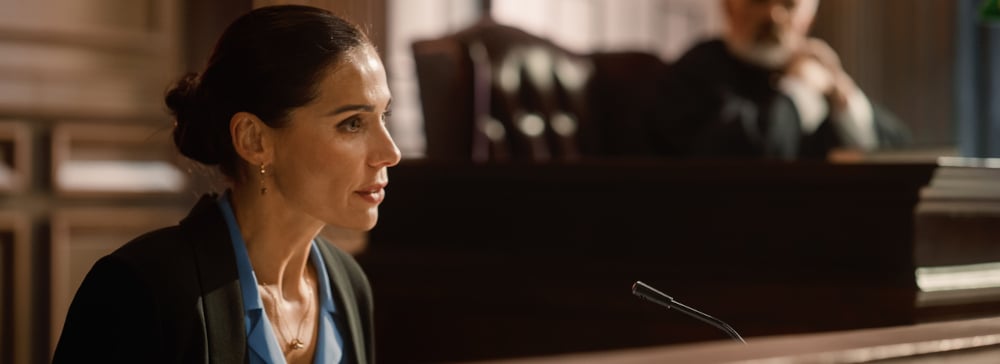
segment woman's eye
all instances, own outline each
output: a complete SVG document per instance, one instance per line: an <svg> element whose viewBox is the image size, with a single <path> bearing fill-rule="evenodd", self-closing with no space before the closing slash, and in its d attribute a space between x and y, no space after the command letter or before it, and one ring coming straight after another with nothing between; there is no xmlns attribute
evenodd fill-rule
<svg viewBox="0 0 1000 364"><path fill-rule="evenodd" d="M352 118L345 120L338 125L342 130L349 132L357 132L361 130L363 126L363 122L360 118L356 117L352 117Z"/></svg>
<svg viewBox="0 0 1000 364"><path fill-rule="evenodd" d="M383 123L391 117L392 113L392 111L391 110L387 110L381 114L381 120Z"/></svg>

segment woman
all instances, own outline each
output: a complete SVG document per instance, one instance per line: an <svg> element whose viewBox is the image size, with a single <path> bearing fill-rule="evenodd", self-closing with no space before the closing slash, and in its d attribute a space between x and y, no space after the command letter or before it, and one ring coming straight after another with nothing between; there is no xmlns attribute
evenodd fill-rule
<svg viewBox="0 0 1000 364"><path fill-rule="evenodd" d="M301 6L282 6L257 9L236 20L223 34L203 74L186 76L170 90L165 100L176 119L174 141L183 155L204 164L218 166L232 184L222 196L205 196L179 225L145 234L95 263L75 296L53 362L371 363L373 359L371 292L367 280L354 259L316 237L325 224L364 230L374 227L387 180L387 168L399 163L400 155L384 125L390 102L384 68L372 44L357 27L323 10Z"/></svg>

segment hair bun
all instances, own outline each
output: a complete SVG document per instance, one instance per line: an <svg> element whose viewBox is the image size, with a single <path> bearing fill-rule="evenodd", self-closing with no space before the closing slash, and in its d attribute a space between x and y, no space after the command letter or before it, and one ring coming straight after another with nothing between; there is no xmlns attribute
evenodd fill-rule
<svg viewBox="0 0 1000 364"><path fill-rule="evenodd" d="M200 80L197 73L188 73L178 81L174 85L167 93L165 102L175 120L173 135L174 143L182 154L189 158L207 165L219 164L221 159L216 139L217 133L214 129L205 108L200 87Z"/></svg>

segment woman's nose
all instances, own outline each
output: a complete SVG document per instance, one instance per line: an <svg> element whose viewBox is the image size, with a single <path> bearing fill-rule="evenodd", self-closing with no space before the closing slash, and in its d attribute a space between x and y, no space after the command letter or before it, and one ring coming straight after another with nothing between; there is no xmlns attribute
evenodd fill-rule
<svg viewBox="0 0 1000 364"><path fill-rule="evenodd" d="M385 125L382 125L375 139L369 164L373 167L391 167L397 165L401 159L401 155L400 151L393 140Z"/></svg>

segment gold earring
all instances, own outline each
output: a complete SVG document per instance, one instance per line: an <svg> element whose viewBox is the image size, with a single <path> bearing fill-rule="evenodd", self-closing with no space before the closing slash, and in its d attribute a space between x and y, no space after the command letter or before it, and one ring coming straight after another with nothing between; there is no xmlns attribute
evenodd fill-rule
<svg viewBox="0 0 1000 364"><path fill-rule="evenodd" d="M260 169L260 191L261 195L262 195L266 194L267 190L265 178L266 169L265 168L265 164L261 162Z"/></svg>

